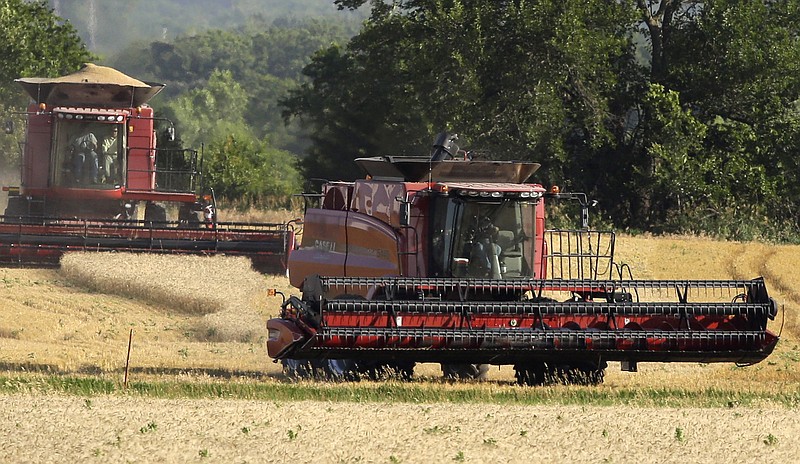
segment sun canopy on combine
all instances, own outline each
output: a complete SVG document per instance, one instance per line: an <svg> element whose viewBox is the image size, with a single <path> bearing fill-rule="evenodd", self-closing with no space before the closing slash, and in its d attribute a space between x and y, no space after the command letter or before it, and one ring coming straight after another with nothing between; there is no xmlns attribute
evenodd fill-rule
<svg viewBox="0 0 800 464"><path fill-rule="evenodd" d="M117 107L135 107L146 103L164 88L165 84L143 82L110 67L99 66L89 63L80 70L69 75L53 78L41 78L35 77L15 79L37 103L44 103L50 106Z"/></svg>
<svg viewBox="0 0 800 464"><path fill-rule="evenodd" d="M433 161L426 157L396 156L381 156L383 157L360 158L354 159L357 165L375 180L382 180L416 182L434 181L489 182L509 182L519 184L523 183L534 173L538 170L540 164L536 163L513 161L477 161L445 160Z"/></svg>

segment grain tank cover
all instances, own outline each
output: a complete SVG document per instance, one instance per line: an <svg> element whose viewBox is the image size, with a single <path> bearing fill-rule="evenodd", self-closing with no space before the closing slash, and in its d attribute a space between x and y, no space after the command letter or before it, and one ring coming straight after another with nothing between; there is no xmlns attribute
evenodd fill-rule
<svg viewBox="0 0 800 464"><path fill-rule="evenodd" d="M355 160L356 164L375 180L385 180L415 182L484 182L494 182L523 183L540 167L539 163L512 161L486 161L458 160L454 159L437 161L432 161L427 157L382 156L382 157L359 158Z"/></svg>
<svg viewBox="0 0 800 464"><path fill-rule="evenodd" d="M20 78L16 80L37 103L44 103L51 106L99 107L110 108L128 108L143 105L163 89L164 84L154 83L147 83L131 77L110 67L99 66L89 63L80 70L69 75L53 78Z"/></svg>

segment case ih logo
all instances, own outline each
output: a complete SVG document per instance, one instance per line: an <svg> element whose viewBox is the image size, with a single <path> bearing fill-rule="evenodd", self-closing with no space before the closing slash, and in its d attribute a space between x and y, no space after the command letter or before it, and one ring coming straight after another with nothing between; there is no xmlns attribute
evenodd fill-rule
<svg viewBox="0 0 800 464"><path fill-rule="evenodd" d="M315 240L315 248L330 251L335 251L336 247L336 243L334 241L326 240Z"/></svg>

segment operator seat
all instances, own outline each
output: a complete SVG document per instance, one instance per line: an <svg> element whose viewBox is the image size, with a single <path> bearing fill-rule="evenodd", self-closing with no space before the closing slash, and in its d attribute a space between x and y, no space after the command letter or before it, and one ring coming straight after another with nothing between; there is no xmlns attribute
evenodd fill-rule
<svg viewBox="0 0 800 464"><path fill-rule="evenodd" d="M499 230L497 237L497 244L501 249L500 260L505 266L504 278L515 278L522 277L523 273L523 256L520 244L512 230Z"/></svg>

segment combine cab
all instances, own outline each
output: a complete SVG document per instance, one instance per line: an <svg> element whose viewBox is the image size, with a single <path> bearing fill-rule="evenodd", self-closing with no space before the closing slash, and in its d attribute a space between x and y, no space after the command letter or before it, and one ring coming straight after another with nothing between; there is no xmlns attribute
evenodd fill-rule
<svg viewBox="0 0 800 464"><path fill-rule="evenodd" d="M283 305L280 318L268 320L268 353L295 375L317 371L336 376L350 376L388 366L409 376L414 362L439 362L447 376L479 377L485 364L514 365L519 383L533 385L552 383L600 383L608 361L620 361L623 369L635 372L638 362L714 362L757 363L770 354L779 338L766 328L778 311L761 278L741 281L687 280L655 281L633 280L629 268L614 263L614 233L589 229L586 202L583 195L548 192L540 185L526 182L539 166L532 163L477 161L450 158L451 144L441 138L432 157L382 157L355 160L369 175L353 183L335 182L324 186L321 207L306 210L303 243L289 258L290 283L302 290L302 298L290 297ZM552 230L545 227L545 202L568 199L580 201L583 227L573 230Z"/></svg>
<svg viewBox="0 0 800 464"><path fill-rule="evenodd" d="M243 224L218 222L213 195L199 195L201 180L198 152L185 149L163 149L156 146L156 117L147 102L163 88L163 84L141 82L110 68L89 64L76 73L58 78L24 78L16 80L34 100L28 108L20 187L3 187L9 194L7 207L0 223L0 261L8 263L57 263L63 252L117 250L144 252L207 254L220 253L249 256L258 269L283 271L295 237L291 224Z"/></svg>

